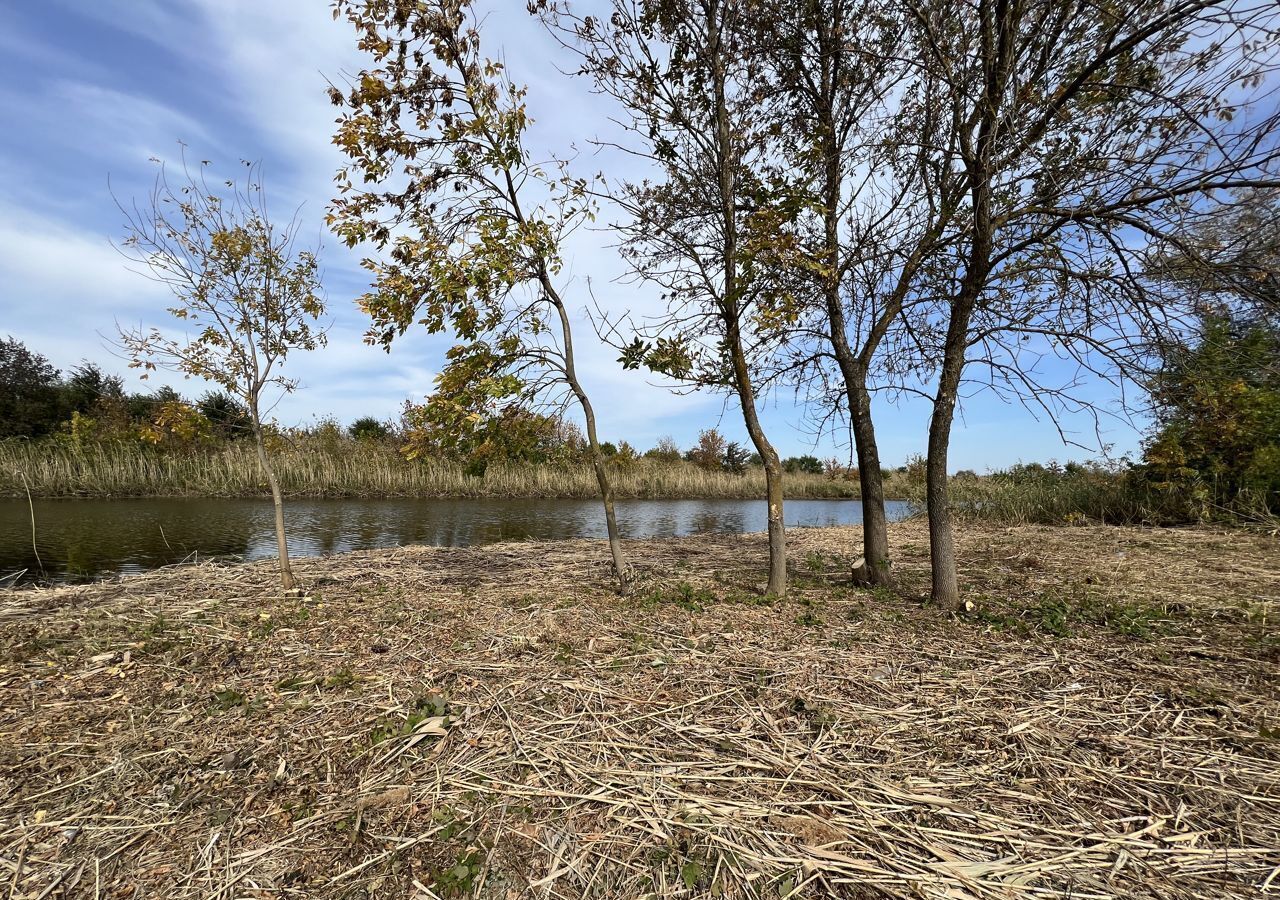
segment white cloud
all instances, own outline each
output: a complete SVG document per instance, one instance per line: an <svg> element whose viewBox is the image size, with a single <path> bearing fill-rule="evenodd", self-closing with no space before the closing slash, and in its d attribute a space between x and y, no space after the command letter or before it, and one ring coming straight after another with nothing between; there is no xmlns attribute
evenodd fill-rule
<svg viewBox="0 0 1280 900"><path fill-rule="evenodd" d="M155 39L159 34L174 40L185 36L189 39L192 35L179 10L181 3L174 3L167 0L54 0L72 13L93 18L107 26L146 38Z"/></svg>
<svg viewBox="0 0 1280 900"><path fill-rule="evenodd" d="M162 288L126 268L126 260L112 247L105 235L73 226L20 207L0 203L0 289L8 314L26 314L38 319L57 307L61 326L69 325L62 312L95 319L100 328L102 314L123 313L144 309L166 296Z"/></svg>

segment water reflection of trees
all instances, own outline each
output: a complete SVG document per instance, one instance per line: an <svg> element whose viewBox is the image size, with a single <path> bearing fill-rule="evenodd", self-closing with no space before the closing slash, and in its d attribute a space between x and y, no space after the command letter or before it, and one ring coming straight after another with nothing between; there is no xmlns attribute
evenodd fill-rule
<svg viewBox="0 0 1280 900"><path fill-rule="evenodd" d="M253 559L274 554L271 503L258 500L85 500L37 503L37 532L41 557L50 576L88 578L176 563L191 556L230 556ZM289 506L291 550L300 555L340 553L351 550L415 544L458 546L530 539L604 538L604 523L597 504L587 500L299 500ZM763 531L766 523L764 501L623 501L619 506L619 529L629 539L701 533ZM0 503L0 576L25 568L37 572L25 502ZM788 518L807 525L839 524L857 521L857 503L849 501L803 501L791 505Z"/></svg>
<svg viewBox="0 0 1280 900"><path fill-rule="evenodd" d="M124 571L143 570L179 562L191 556L249 556L253 546L256 524L239 509L228 508L226 502L130 501L64 501L39 503L35 509L38 561L31 547L30 519L26 509L16 510L7 503L0 515L0 574L25 568L37 574L41 564L49 577L70 580L96 578Z"/></svg>

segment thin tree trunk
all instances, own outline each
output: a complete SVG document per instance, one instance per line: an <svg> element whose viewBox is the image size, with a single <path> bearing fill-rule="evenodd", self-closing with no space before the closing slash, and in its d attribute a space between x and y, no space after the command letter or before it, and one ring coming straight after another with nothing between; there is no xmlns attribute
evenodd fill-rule
<svg viewBox="0 0 1280 900"><path fill-rule="evenodd" d="M784 499L783 490L782 470L776 451L769 445L770 454L766 457L765 469L768 507L768 538L770 558L769 577L766 594L780 598L785 597L787 589L786 550L785 528L783 510Z"/></svg>
<svg viewBox="0 0 1280 900"><path fill-rule="evenodd" d="M783 473L779 456L764 432L755 405L755 395L742 345L735 313L727 318L730 352L736 387L749 437L762 459L766 482L769 564L769 570L766 594L780 598L785 596L787 588L786 549L784 510Z"/></svg>
<svg viewBox="0 0 1280 900"><path fill-rule="evenodd" d="M766 484L769 557L769 572L766 593L779 598L785 596L787 581L782 467L777 452L765 435L755 405L754 387L742 343L737 261L738 245L736 198L736 164L737 155L725 93L726 79L718 26L722 24L720 5L714 2L708 12L708 49L713 58L714 95L717 150L716 164L724 239L721 258L724 280L720 312L725 329L737 393L748 433L763 462Z"/></svg>
<svg viewBox="0 0 1280 900"><path fill-rule="evenodd" d="M611 555L620 591L625 593L629 583L628 573L616 520L613 490L597 435L594 411L584 391L579 387L575 378L572 382L572 387L582 407L586 424L586 430L593 466L601 494Z"/></svg>
<svg viewBox="0 0 1280 900"><path fill-rule="evenodd" d="M565 363L564 370L566 380L583 410L586 432L594 470L600 488L610 549L620 592L625 593L628 587L628 573L617 526L613 491L606 464L598 439L594 411L587 395L576 376L575 360L570 322L564 305L551 283L548 275L544 271L540 277L544 291L556 309L560 320Z"/></svg>
<svg viewBox="0 0 1280 900"><path fill-rule="evenodd" d="M625 593L629 585L629 575L624 556L616 520L613 490L604 459L596 434L594 415L589 404L583 395L584 414L587 422L586 428L596 476L600 488L605 515L608 540L620 592Z"/></svg>
<svg viewBox="0 0 1280 900"><path fill-rule="evenodd" d="M754 395L749 386L740 389L739 393L743 406L744 418L748 433L763 461L766 483L769 560L769 572L766 594L780 598L784 597L787 589L786 550L784 515L783 474L778 454L763 432L754 404ZM734 356L741 358L740 352Z"/></svg>
<svg viewBox="0 0 1280 900"><path fill-rule="evenodd" d="M787 583L783 480L783 473L779 456L764 432L755 405L755 397L749 370L743 350L735 313L726 317L730 352L736 387L749 437L762 459L766 482L769 559L769 572L766 594L780 598L786 595Z"/></svg>
<svg viewBox="0 0 1280 900"><path fill-rule="evenodd" d="M612 560L620 591L625 593L628 586L628 573L617 526L612 486L598 439L594 410L576 375L575 356L570 321L562 299L552 283L545 256L539 256L537 260L538 281L548 301L555 307L561 324L565 380L582 408L593 466L601 493ZM507 198L517 221L523 225L526 221L521 207L516 180L509 167L503 170ZM472 76L464 68L463 79L469 86L472 82Z"/></svg>
<svg viewBox="0 0 1280 900"><path fill-rule="evenodd" d="M255 409L253 415L255 443L260 464L267 478L271 490L274 507L274 516L278 553L279 567L283 590L293 590L297 585L291 569L286 537L283 499L278 480L265 447L261 424Z"/></svg>

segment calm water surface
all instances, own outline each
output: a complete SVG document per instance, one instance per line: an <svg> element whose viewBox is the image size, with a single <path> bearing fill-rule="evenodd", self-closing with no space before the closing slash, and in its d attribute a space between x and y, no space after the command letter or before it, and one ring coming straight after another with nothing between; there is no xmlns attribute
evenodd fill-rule
<svg viewBox="0 0 1280 900"><path fill-rule="evenodd" d="M133 500L36 500L36 543L43 569L33 553L31 519L26 500L0 500L0 579L26 569L23 579L80 580L137 572L191 558L217 557L260 558L275 555L272 506L269 500L141 499ZM292 500L288 506L291 552L302 556L414 544L461 546L525 539L604 538L603 511L596 500L338 500ZM632 539L714 532L742 533L766 530L764 501L721 500L639 501L619 502L618 518L623 537ZM788 500L785 509L788 526L823 526L861 523L861 504L853 500ZM890 518L906 517L907 503L889 502Z"/></svg>

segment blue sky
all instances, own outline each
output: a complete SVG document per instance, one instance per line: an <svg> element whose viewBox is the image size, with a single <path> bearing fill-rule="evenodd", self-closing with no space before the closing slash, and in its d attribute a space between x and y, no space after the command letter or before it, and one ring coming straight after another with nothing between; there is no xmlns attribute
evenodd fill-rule
<svg viewBox="0 0 1280 900"><path fill-rule="evenodd" d="M361 342L365 321L353 301L368 284L358 257L324 232L322 218L340 156L330 143L335 112L325 96L326 77L336 79L362 65L350 32L322 0L25 0L0 6L0 247L0 335L12 334L65 369L86 357L123 372L109 345L116 325L164 324L165 294L128 268L109 242L122 234L122 217L112 200L144 196L154 172L149 156L176 161L183 141L191 158L226 168L242 157L261 161L277 217L302 206L303 236L320 243L332 324L328 348L289 360L303 388L276 407L283 424L302 424L329 413L346 422L363 415L394 418L405 399L425 396L450 341L444 336L411 335L386 354ZM608 129L609 107L582 83L559 73L570 61L525 13L523 0L487 0L483 34L490 56L504 55L513 79L530 85L531 151L564 154ZM715 395L678 396L642 373L624 372L579 315L580 370L597 407L603 437L647 447L667 433L688 447L701 429L716 425L732 440L746 441L738 410ZM984 393L966 400L953 438L952 468L994 469L1020 460L1081 459L1092 454L1063 444L1054 425ZM604 232L580 233L571 249L565 295L585 307L588 278L597 296L613 310L651 308L652 291L615 281L623 270ZM892 466L925 449L928 405L915 399L897 406L881 401L876 411L885 463ZM830 436L815 446L793 395L767 397L763 411L767 428L782 454L848 455ZM1116 421L1102 435L1114 456L1137 449L1140 433ZM1079 418L1064 423L1077 440L1097 446L1091 419ZM620 176L617 160L586 160L589 165ZM199 393L202 386L170 381L187 394ZM1093 393L1105 401L1112 392L1099 384Z"/></svg>

